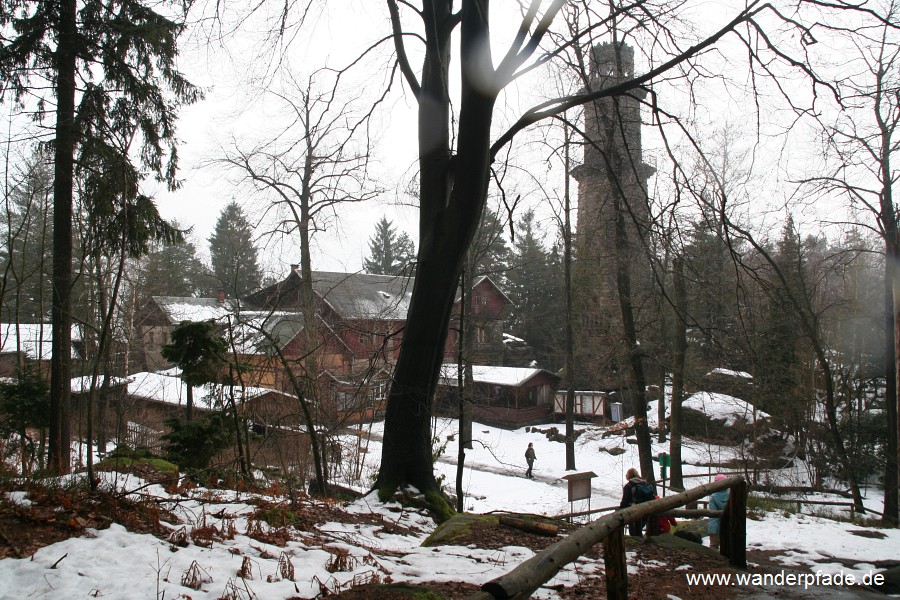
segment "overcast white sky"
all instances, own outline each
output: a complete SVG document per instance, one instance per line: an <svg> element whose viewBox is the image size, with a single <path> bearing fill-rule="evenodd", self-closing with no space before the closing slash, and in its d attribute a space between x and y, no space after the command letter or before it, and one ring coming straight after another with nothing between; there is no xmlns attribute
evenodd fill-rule
<svg viewBox="0 0 900 600"><path fill-rule="evenodd" d="M234 197L252 217L259 215L259 200L250 201L219 169L203 165L222 154L219 147L234 138L241 142L263 141L265 134L278 130L283 118L271 96L263 92L264 74L271 71L271 54L264 51L258 35L266 25L257 21L219 44L211 44L198 32L182 39L180 63L188 78L206 91L206 99L182 110L179 128L183 188L173 193L153 189L162 214L194 229L194 240L200 252L207 253L207 241L221 208ZM416 140L414 103L398 77L384 110L378 114L373 174L385 191L378 201L351 205L328 230L315 233L313 267L324 270L359 270L368 252L367 241L382 214L417 240L417 213L406 190L415 179ZM286 61L292 73L301 76L323 66L343 67L367 47L390 31L385 3L356 0L322 2L301 34L292 38ZM780 206L793 191L788 181L817 160L816 149L809 132L797 128L789 145L776 135L779 127L792 116L768 108L777 104L773 88L755 80L761 87L761 145L752 157L757 176L744 187L754 203L746 205L761 230L779 231L784 209L767 212L764 206ZM688 114L691 126L703 132L701 143L711 143L726 122L737 132L743 150L757 142L755 106L748 103L749 78L741 78L737 60L741 53L729 52L726 39L725 52L706 56L713 74L728 74L728 81L715 77L698 82L694 91L699 102ZM523 193L525 206L542 206L545 229L551 229L548 204L541 194L560 195L561 166L542 160L548 151L522 136L512 143L513 152L523 157L516 193ZM515 83L498 103L497 128L520 115L534 98L552 94L549 76L543 74ZM742 2L698 2L692 10L681 9L680 16L696 16L696 35L715 28L742 7ZM493 2L493 34L498 58L517 22L518 2ZM370 61L352 75L367 81L353 96L373 95L385 81L379 65L389 64L389 43L379 59ZM281 247L269 247L262 252L263 264L274 276L281 276L300 256L287 239ZM659 136L647 125L644 129L645 160L657 166L658 176L669 174ZM657 83L661 100L684 105L683 90ZM799 222L818 225L821 216L819 205L798 216ZM651 193L666 198L666 187L651 180ZM420 59L411 43L413 67L419 69ZM638 51L638 71L646 70ZM815 51L829 50L820 40ZM456 78L458 61L450 66Z"/></svg>
<svg viewBox="0 0 900 600"><path fill-rule="evenodd" d="M183 42L181 65L188 77L206 91L206 99L182 110L179 129L184 186L176 192L157 191L157 201L163 215L193 227L198 249L207 253L207 240L213 229L219 212L233 197L254 220L260 213L260 198L251 199L233 185L221 168L205 164L222 155L221 146L228 146L233 138L240 143L261 142L290 118L272 96L259 90L260 79L267 66L255 52L262 47L249 41L256 35L252 28L225 40L226 47L207 46L201 36L191 36ZM394 93L390 103L390 109L379 115L380 128L373 171L386 191L379 201L352 205L325 232L317 232L313 239L315 247L314 268L322 270L358 270L368 253L367 242L377 220L384 214L400 229L417 238L416 215L414 209L397 207L399 190L392 189L402 178L409 179L411 166L415 159L415 114L411 103L401 93ZM292 40L288 58L295 73L303 75L322 66L341 67L351 61L387 27L382 4L374 11L369 3L330 3L305 31L314 33ZM286 239L283 247L269 247L262 253L263 265L276 276L285 273L289 264L299 262L299 252Z"/></svg>

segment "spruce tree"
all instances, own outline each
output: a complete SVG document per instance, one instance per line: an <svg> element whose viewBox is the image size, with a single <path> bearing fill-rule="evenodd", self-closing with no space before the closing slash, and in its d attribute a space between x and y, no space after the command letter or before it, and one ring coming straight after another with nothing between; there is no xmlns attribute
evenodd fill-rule
<svg viewBox="0 0 900 600"><path fill-rule="evenodd" d="M386 217L382 217L376 225L375 232L369 240L370 257L364 260L364 268L367 273L386 275L397 275L405 272L408 267L415 260L415 247L410 237L404 231L398 234L396 229Z"/></svg>
<svg viewBox="0 0 900 600"><path fill-rule="evenodd" d="M186 404L186 421L193 420L193 387L215 382L220 379L227 349L226 341L218 334L215 322L211 321L183 321L172 330L171 343L163 346L161 351L163 358L173 363L182 370L182 379L187 387Z"/></svg>
<svg viewBox="0 0 900 600"><path fill-rule="evenodd" d="M262 275L258 262L258 252L253 241L253 228L237 203L233 201L224 207L219 216L213 233L209 239L212 270L212 275L220 287L230 296L238 298L258 289L261 285Z"/></svg>
<svg viewBox="0 0 900 600"><path fill-rule="evenodd" d="M557 249L547 250L537 230L533 211L527 211L517 225L518 232L514 241L507 278L508 292L513 304L510 323L513 334L524 339L532 347L541 366L553 369L561 366L560 333L563 329L564 306L561 256Z"/></svg>
<svg viewBox="0 0 900 600"><path fill-rule="evenodd" d="M475 276L489 275L499 285L503 287L510 256L510 250L506 241L503 236L506 224L492 208L485 207L482 218L470 251L475 264Z"/></svg>
<svg viewBox="0 0 900 600"><path fill-rule="evenodd" d="M182 242L158 244L147 256L142 268L141 279L143 296L170 296L189 297L211 292L210 275L197 255L196 246L191 242L186 240Z"/></svg>

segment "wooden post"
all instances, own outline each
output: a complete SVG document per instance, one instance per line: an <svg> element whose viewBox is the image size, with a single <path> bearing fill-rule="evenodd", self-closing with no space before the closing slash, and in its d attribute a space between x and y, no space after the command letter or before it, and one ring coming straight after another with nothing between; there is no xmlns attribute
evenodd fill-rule
<svg viewBox="0 0 900 600"><path fill-rule="evenodd" d="M746 481L742 480L731 489L729 500L729 505L731 509L727 526L729 531L729 561L732 567L745 569L747 565L746 558L746 512L748 489Z"/></svg>
<svg viewBox="0 0 900 600"><path fill-rule="evenodd" d="M603 541L605 571L607 595L607 600L628 600L627 568L626 557L624 542L624 527L618 527L607 536Z"/></svg>
<svg viewBox="0 0 900 600"><path fill-rule="evenodd" d="M658 515L654 514L649 516L647 520L646 533L647 537L657 536L660 535Z"/></svg>
<svg viewBox="0 0 900 600"><path fill-rule="evenodd" d="M731 557L731 532L730 523L732 519L732 499L733 489L731 489L719 524L719 552L722 556Z"/></svg>

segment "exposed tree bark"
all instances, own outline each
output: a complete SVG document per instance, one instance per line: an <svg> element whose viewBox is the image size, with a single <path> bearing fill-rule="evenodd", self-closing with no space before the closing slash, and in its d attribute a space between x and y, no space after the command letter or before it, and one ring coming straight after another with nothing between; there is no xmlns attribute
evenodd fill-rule
<svg viewBox="0 0 900 600"><path fill-rule="evenodd" d="M646 382L643 364L643 355L638 341L633 309L631 290L632 290L630 268L631 250L626 231L625 208L619 194L613 193L613 200L615 208L616 274L617 289L623 327L623 335L628 354L629 382L629 394L635 419L635 427L642 477L651 483L655 481L652 457L652 444L647 417Z"/></svg>
<svg viewBox="0 0 900 600"><path fill-rule="evenodd" d="M491 70L489 45L480 43L487 35L487 1L465 3L461 17L462 95L457 156L451 161L449 126L450 108L448 83L451 34L456 21L450 1L426 2L422 15L426 37L426 50L420 88L417 84L420 182L420 245L417 258L417 272L400 355L396 366L386 411L383 453L376 486L384 496L405 484L412 484L423 492L438 492L431 458L430 403L436 388L456 286L466 251L475 233L486 199L490 159L489 136L495 92L486 92L483 79ZM405 51L398 45L398 54L405 58ZM394 14L397 5L387 0ZM396 41L401 33L395 24ZM455 179L453 173L466 174Z"/></svg>
<svg viewBox="0 0 900 600"><path fill-rule="evenodd" d="M464 511L464 499L463 478L467 444L471 447L471 417L468 421L468 431L466 427L467 404L469 389L466 380L466 372L467 364L471 368L468 362L465 349L471 344L469 327L470 317L467 310L468 285L471 279L472 265L469 259L467 267L462 272L460 289L461 308L459 317L457 359L457 381L458 435L458 452L455 484L457 500L456 510L460 513Z"/></svg>
<svg viewBox="0 0 900 600"><path fill-rule="evenodd" d="M564 211L563 237L564 253L563 260L564 266L565 321L566 385L565 418L566 462L566 470L576 470L575 453L575 440L574 421L576 368L575 355L575 341L573 320L572 257L572 246L570 176L570 132L568 126L564 124Z"/></svg>
<svg viewBox="0 0 900 600"><path fill-rule="evenodd" d="M51 377L50 389L49 467L58 474L67 473L71 467L70 434L71 378L71 328L72 322L71 305L73 243L72 236L73 190L75 140L75 85L77 42L77 4L75 0L59 0L59 29L55 60L56 90L56 117L54 150L53 289L51 310L52 336Z"/></svg>
<svg viewBox="0 0 900 600"><path fill-rule="evenodd" d="M676 313L671 406L670 425L670 454L671 458L670 477L670 487L674 490L684 490L681 454L682 444L681 421L681 410L685 387L685 365L687 346L686 323L687 305L683 258L677 257L673 261L674 279L675 309Z"/></svg>
<svg viewBox="0 0 900 600"><path fill-rule="evenodd" d="M884 515L882 520L885 525L896 527L900 524L898 517L898 489L900 482L900 424L898 420L898 405L900 401L898 394L898 375L900 368L898 361L900 345L900 280L897 273L900 268L900 243L896 216L891 195L891 186L885 186L882 196L881 215L885 248L884 284L885 362L885 416L887 420L887 443L885 451L884 490ZM890 168L889 157L886 156L888 172Z"/></svg>
<svg viewBox="0 0 900 600"><path fill-rule="evenodd" d="M242 426L238 405L235 398L234 387L234 373L241 389L246 390L242 368L238 361L238 355L235 343L235 335L231 315L228 315L228 321L229 338L232 356L234 360L229 366L230 376L228 395L231 404L232 418L239 459L239 467L241 475L247 480L251 479L249 446L245 443L246 437L241 435L246 431L246 423ZM243 399L246 400L246 394Z"/></svg>
<svg viewBox="0 0 900 600"><path fill-rule="evenodd" d="M91 490L95 491L98 483L94 476L93 452L94 428L94 406L97 400L99 390L97 386L101 368L109 354L109 346L112 335L113 319L125 270L125 261L127 254L127 227L122 233L122 239L111 296L107 299L103 289L104 283L102 278L98 277L98 282L101 288L101 298L99 303L103 319L100 328L97 355L92 371L87 406L87 473ZM100 276L100 263L101 257L95 255L94 259ZM102 384L108 388L109 373L106 373Z"/></svg>
<svg viewBox="0 0 900 600"><path fill-rule="evenodd" d="M900 106L895 106L893 118L882 114L881 95L889 93L884 87L884 71L888 66L880 62L876 88L878 96L875 103L875 115L879 130L880 145L879 168L881 187L879 198L879 214L885 246L885 374L886 379L885 400L885 414L887 421L887 441L884 480L884 524L894 527L900 525L900 426L900 386L897 379L900 374L900 295L900 235L898 231L897 213L892 194L895 176L892 170L893 134L900 121ZM891 66L898 67L897 63L891 61Z"/></svg>

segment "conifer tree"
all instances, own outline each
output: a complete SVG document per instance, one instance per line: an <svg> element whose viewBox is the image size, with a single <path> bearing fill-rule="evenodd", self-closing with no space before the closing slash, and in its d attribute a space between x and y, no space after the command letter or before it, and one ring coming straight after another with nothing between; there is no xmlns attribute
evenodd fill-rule
<svg viewBox="0 0 900 600"><path fill-rule="evenodd" d="M187 297L213 292L209 274L197 255L196 246L190 241L186 240L182 242L158 244L147 256L142 269L141 278L142 296L172 296Z"/></svg>
<svg viewBox="0 0 900 600"><path fill-rule="evenodd" d="M184 26L175 19L188 5L167 0L150 6L138 0L34 1L10 0L0 12L0 26L4 31L0 53L0 77L4 81L0 101L12 96L20 106L36 98L35 118L42 122L52 113L54 122L53 251L52 343L49 450L51 467L61 473L70 470L68 413L71 394L71 331L72 313L73 203L76 157L79 164L132 165L132 157L139 157L143 169L106 170L107 181L116 193L133 200L138 195L139 181L149 172L173 190L176 186L177 155L174 123L178 106L198 100L200 93L176 70L177 39ZM43 97L44 90L51 90L52 97ZM137 173L137 179L119 176Z"/></svg>
<svg viewBox="0 0 900 600"><path fill-rule="evenodd" d="M183 321L172 330L171 343L162 346L162 356L182 369L182 379L187 387L186 408L186 421L193 420L193 387L214 382L220 378L221 370L224 364L227 345L224 339L217 333L215 321Z"/></svg>
<svg viewBox="0 0 900 600"><path fill-rule="evenodd" d="M373 274L394 275L403 274L414 261L415 253L415 247L409 236L404 232L397 233L396 229L386 217L382 217L376 225L375 232L369 240L370 257L364 260L365 272Z"/></svg>
<svg viewBox="0 0 900 600"><path fill-rule="evenodd" d="M497 212L490 207L486 205L481 221L471 248L472 256L476 276L488 275L499 285L503 287L510 258L510 250L506 240L503 236L506 224L500 217Z"/></svg>
<svg viewBox="0 0 900 600"><path fill-rule="evenodd" d="M12 186L7 196L3 213L0 217L5 229L0 253L0 300L2 307L1 319L7 323L30 322L45 322L49 316L51 299L51 262L48 255L52 239L52 172L45 154L37 152L28 158L17 173L12 176Z"/></svg>
<svg viewBox="0 0 900 600"><path fill-rule="evenodd" d="M220 287L230 296L239 298L261 287L262 275L258 262L258 252L253 241L253 229L244 213L236 202L232 201L224 207L218 218L214 231L209 240L213 276Z"/></svg>
<svg viewBox="0 0 900 600"><path fill-rule="evenodd" d="M547 250L536 228L534 211L527 211L517 225L518 232L511 251L510 267L507 274L508 290L514 308L511 317L510 326L513 334L523 338L531 345L542 367L554 369L560 367L559 336L563 329L564 306L561 256L556 249Z"/></svg>

